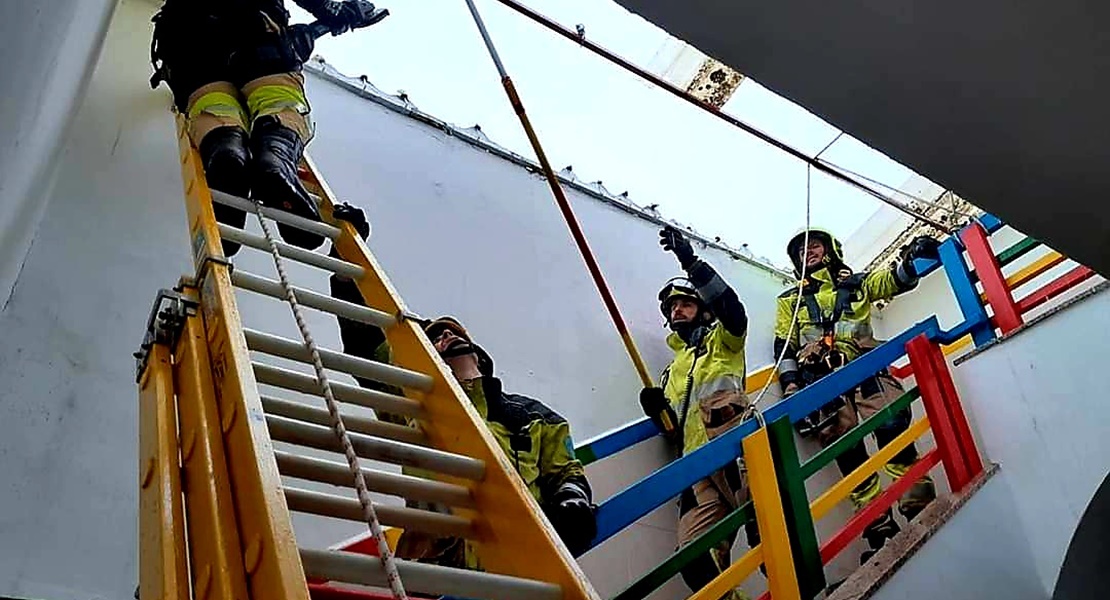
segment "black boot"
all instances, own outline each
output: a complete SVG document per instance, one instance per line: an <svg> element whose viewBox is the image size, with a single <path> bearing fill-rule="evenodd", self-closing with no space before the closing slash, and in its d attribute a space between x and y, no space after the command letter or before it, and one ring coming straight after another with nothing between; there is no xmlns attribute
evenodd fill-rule
<svg viewBox="0 0 1110 600"><path fill-rule="evenodd" d="M868 544L870 548L862 553L860 561L861 565L869 561L885 544L887 540L892 539L900 532L900 528L897 523L893 518L892 511L889 509L867 526L863 533L863 537Z"/></svg>
<svg viewBox="0 0 1110 600"><path fill-rule="evenodd" d="M250 190L250 183L247 172L247 166L250 160L250 152L247 146L248 136L245 130L236 126L224 126L212 130L201 140L199 151L209 187L242 198L247 198ZM218 222L241 229L245 226L246 215L243 211L213 202L213 208ZM238 252L240 245L234 242L222 241L224 255L229 257Z"/></svg>
<svg viewBox="0 0 1110 600"><path fill-rule="evenodd" d="M297 174L297 166L303 154L304 143L296 132L285 126L274 116L258 117L253 126L250 142L252 157L252 177L251 188L253 197L261 201L263 205L288 212L318 222L322 219ZM282 238L289 244L310 250L320 247L326 239L317 234L279 223L278 229Z"/></svg>

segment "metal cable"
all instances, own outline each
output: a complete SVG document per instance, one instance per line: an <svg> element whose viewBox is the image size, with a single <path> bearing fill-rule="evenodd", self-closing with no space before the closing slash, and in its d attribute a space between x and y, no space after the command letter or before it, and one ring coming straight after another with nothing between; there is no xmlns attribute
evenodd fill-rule
<svg viewBox="0 0 1110 600"><path fill-rule="evenodd" d="M822 163L845 173L881 187L896 194L904 196L914 201L943 210L947 211L956 216L971 218L975 218L975 214L969 214L958 211L954 206L947 206L938 200L951 191L946 189L938 196L936 200L929 200L916 195L905 192L900 189L873 178L866 176L837 164L825 160L815 159Z"/></svg>
<svg viewBox="0 0 1110 600"><path fill-rule="evenodd" d="M325 399L332 429L339 440L349 468L354 479L355 487L364 518L377 543L382 565L393 596L396 600L408 600L398 572L394 556L379 522L358 458L341 416L317 346L309 330L292 286L289 281L277 243L262 212L262 203L254 200L255 212L270 249L280 281L306 347L310 352L315 373Z"/></svg>
<svg viewBox="0 0 1110 600"><path fill-rule="evenodd" d="M783 348L779 354L773 367L772 375L779 369L787 351L790 346L790 341L793 337L794 332L801 306L807 266L804 256L799 260L801 271L798 283L798 291L791 321ZM812 167L807 165L806 180L805 229L802 247L804 249L808 247L810 232L811 208L811 183ZM757 407L769 389L774 377L768 376L766 382L754 401L749 405L747 412L755 416L759 422L761 427L766 425ZM825 149L832 146L831 142Z"/></svg>

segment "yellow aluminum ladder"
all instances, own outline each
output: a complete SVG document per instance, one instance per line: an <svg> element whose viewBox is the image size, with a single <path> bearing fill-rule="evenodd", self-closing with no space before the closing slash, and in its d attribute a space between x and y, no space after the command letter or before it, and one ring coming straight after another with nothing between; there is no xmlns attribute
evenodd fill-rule
<svg viewBox="0 0 1110 600"><path fill-rule="evenodd" d="M199 157L178 117L178 134L195 275L158 296L138 360L140 403L140 595L142 599L310 600L309 580L385 588L385 573L377 557L340 551L298 548L290 511L362 521L352 476L344 462L273 449L274 442L337 453L339 445L322 407L259 394L259 383L303 394L322 396L315 375L252 358L252 353L311 365L310 355L303 342L243 328L235 297L236 287L284 301L281 283L231 267L221 250L221 239L236 241L248 248L270 251L265 238L215 221L212 200L254 212L253 203L208 189ZM338 402L415 417L420 428L410 428L350 414L344 417L371 492L451 506L451 515L375 502L380 523L433 534L462 536L474 542L482 573L397 559L398 570L408 593L511 600L585 600L598 598L477 413L409 313L399 295L351 225L331 218L335 197L309 158L302 165L302 179L319 205L325 223L314 223L268 208L265 217L324 235L335 243L340 259L278 243L283 259L354 278L366 304L361 306L296 287L301 306L381 326L392 349L393 362L388 365L321 348L324 367L403 388L404 396L332 382ZM435 479L421 479L367 468L372 460L433 471ZM335 494L299 489L291 478L335 485Z"/></svg>

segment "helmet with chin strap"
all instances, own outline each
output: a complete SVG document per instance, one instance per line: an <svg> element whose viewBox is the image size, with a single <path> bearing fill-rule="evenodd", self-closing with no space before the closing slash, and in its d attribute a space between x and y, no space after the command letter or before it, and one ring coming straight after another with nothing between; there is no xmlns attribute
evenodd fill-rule
<svg viewBox="0 0 1110 600"><path fill-rule="evenodd" d="M684 298L695 302L699 308L698 316L701 321L708 322L713 320L714 316L691 282L686 278L680 277L670 279L659 292L658 297L660 304L660 310L669 325L671 321L671 311L673 303L676 299Z"/></svg>
<svg viewBox="0 0 1110 600"><path fill-rule="evenodd" d="M830 267L830 271L841 270L837 267L845 264L842 244L833 234L826 230L819 228L808 228L808 237L810 241L817 240L825 247L825 255L822 261L822 267L818 267L814 270L825 267ZM801 277L803 270L803 246L806 242L807 230L802 229L790 239L786 247L787 253L794 267L794 277Z"/></svg>

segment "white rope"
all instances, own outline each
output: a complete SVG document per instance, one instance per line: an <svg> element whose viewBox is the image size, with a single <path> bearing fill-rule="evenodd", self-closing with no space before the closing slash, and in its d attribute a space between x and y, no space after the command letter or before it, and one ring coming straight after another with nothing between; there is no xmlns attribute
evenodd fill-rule
<svg viewBox="0 0 1110 600"><path fill-rule="evenodd" d="M262 204L255 200L255 212L270 249L280 281L306 347L310 352L315 372L326 402L332 429L340 442L355 484L357 494L363 513L363 517L377 542L379 553L393 597L397 600L408 600L400 578L393 555L379 521L355 451L342 419L317 347L305 321L294 291L287 276L282 258L269 226L261 211Z"/></svg>
<svg viewBox="0 0 1110 600"><path fill-rule="evenodd" d="M773 379L773 373L778 371L790 346L802 302L802 294L805 280L807 264L804 255L798 260L802 268L798 282L798 292L789 329L786 338L787 343L783 347L773 367L772 375L768 377L763 387L757 397L748 407L747 412L755 416L762 427L766 425L757 407L764 397L769 389ZM807 166L806 179L805 224L803 243L801 247L804 251L808 246L810 234L811 208L811 182L812 166ZM825 149L827 150L832 144L831 142Z"/></svg>

